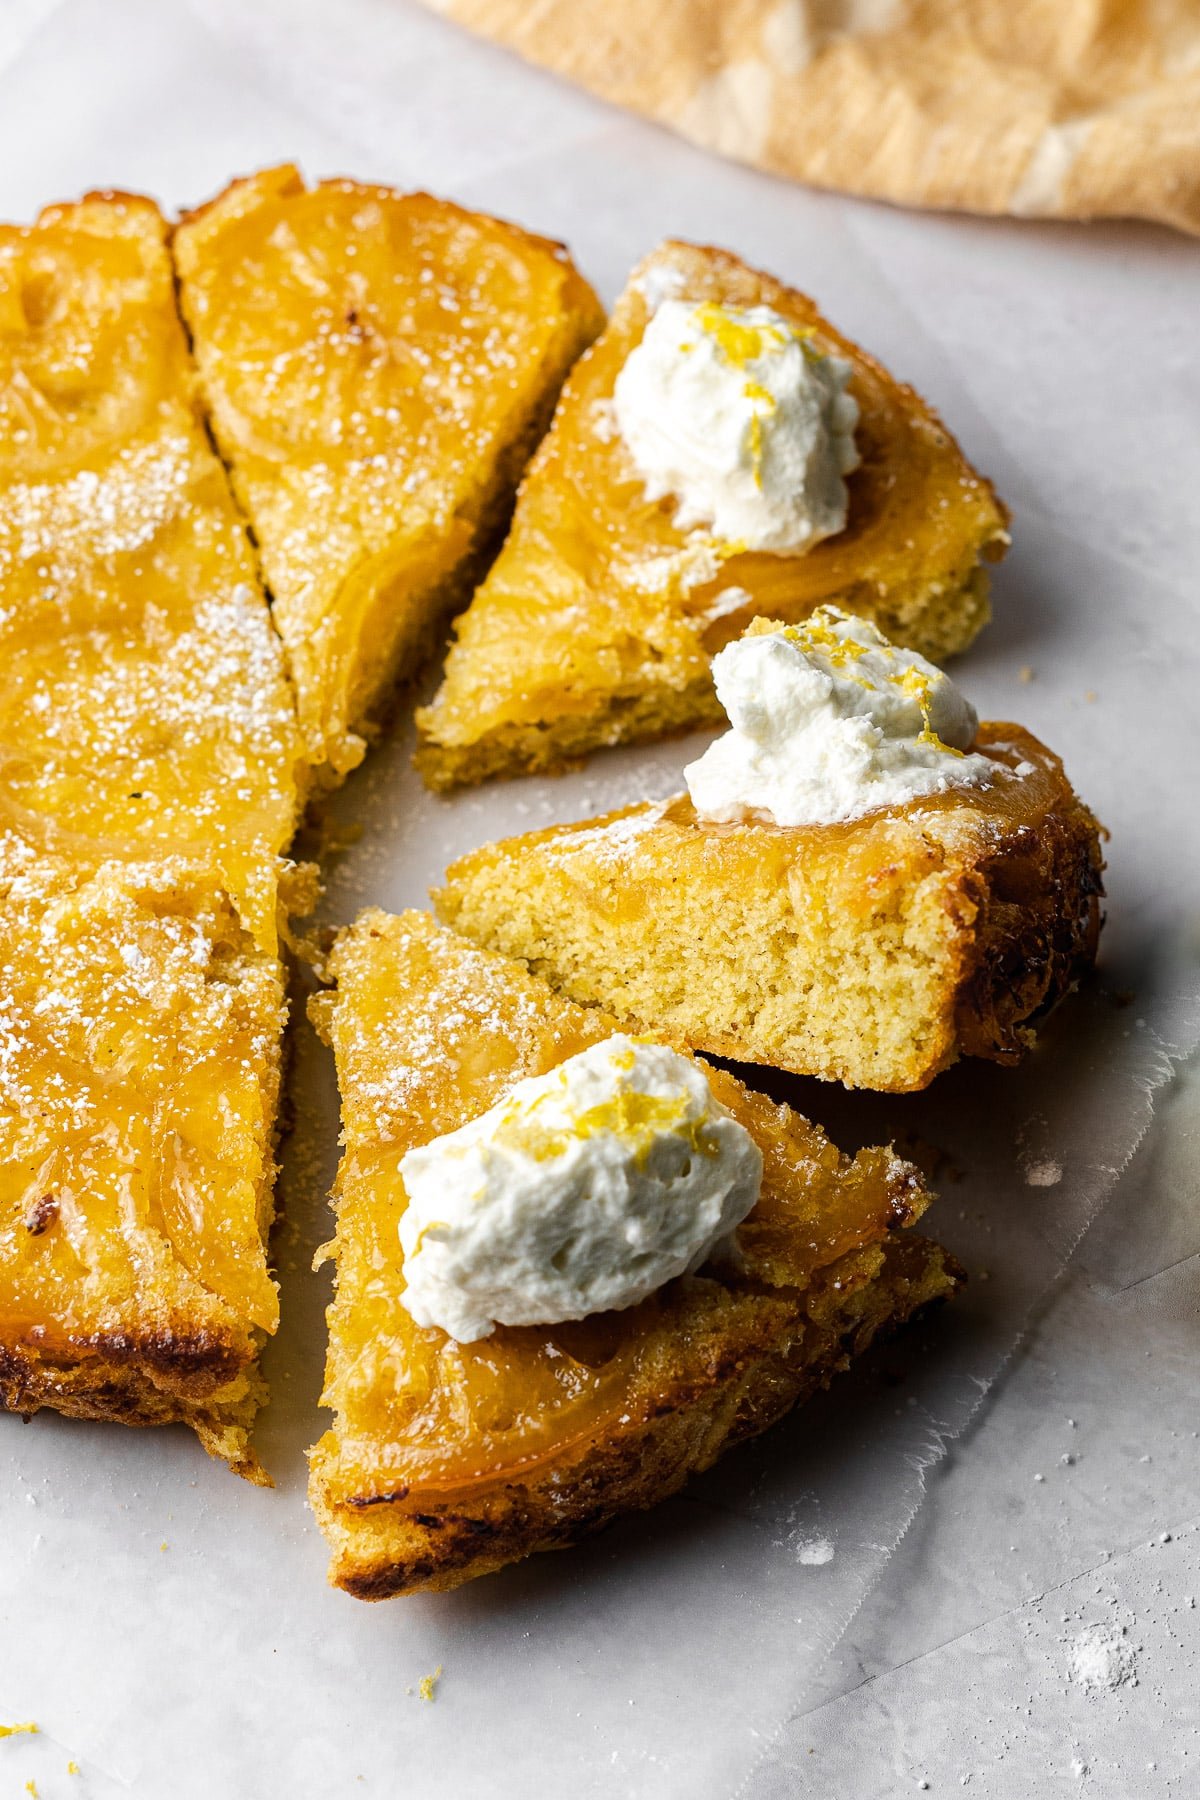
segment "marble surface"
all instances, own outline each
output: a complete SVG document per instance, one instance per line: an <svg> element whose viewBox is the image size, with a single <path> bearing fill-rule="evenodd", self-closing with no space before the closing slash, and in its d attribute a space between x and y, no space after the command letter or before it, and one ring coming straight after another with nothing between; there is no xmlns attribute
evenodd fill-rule
<svg viewBox="0 0 1200 1800"><path fill-rule="evenodd" d="M865 1800L912 1791L1112 1797L1200 1792L1195 1714L1200 1223L1200 809L1196 802L1200 248L1152 227L1047 227L910 215L804 192L716 161L513 62L402 0L2 0L0 7L0 214L26 218L45 202L109 183L187 205L272 159L435 189L565 238L609 299L636 258L666 233L726 244L814 292L834 318L930 397L1015 509L1014 550L995 578L995 623L957 668L984 716L1019 717L1053 743L1112 832L1109 916L1100 979L1056 1018L1038 1054L1016 1073L960 1067L923 1096L891 1101L795 1083L780 1087L849 1143L912 1130L945 1150L943 1194L930 1220L973 1275L964 1299L655 1514L619 1526L592 1545L446 1595L368 1609L323 1586L323 1549L304 1503L304 1449L316 1437L327 1273L309 1273L335 1156L336 1106L327 1056L304 1029L297 1036L297 1129L287 1148L279 1254L285 1322L266 1359L274 1394L258 1439L279 1486L264 1493L235 1482L181 1433L131 1434L52 1419L0 1420L0 1723L35 1718L41 1734L0 1740L0 1794L177 1800L224 1795L514 1800L520 1795ZM420 901L450 856L488 836L672 787L693 744L610 754L571 778L434 801L415 786L401 728L348 787L342 805L364 836L331 872L325 915ZM418 1684L441 1667L432 1705Z"/></svg>

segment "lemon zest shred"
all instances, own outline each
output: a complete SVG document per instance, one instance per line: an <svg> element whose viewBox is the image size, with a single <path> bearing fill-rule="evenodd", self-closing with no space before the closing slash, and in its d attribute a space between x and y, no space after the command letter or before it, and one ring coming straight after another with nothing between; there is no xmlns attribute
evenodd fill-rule
<svg viewBox="0 0 1200 1800"><path fill-rule="evenodd" d="M744 368L746 364L772 351L783 348L788 341L789 332L774 325L754 325L735 318L718 302L708 301L695 307L694 316L702 329L713 340L724 359L735 368Z"/></svg>
<svg viewBox="0 0 1200 1800"><path fill-rule="evenodd" d="M419 1696L422 1701L433 1703L435 1699L436 1688L443 1671L443 1665L439 1664L433 1672L422 1677L419 1683Z"/></svg>
<svg viewBox="0 0 1200 1800"><path fill-rule="evenodd" d="M6 1725L0 1724L0 1739L20 1734L37 1735L40 1729L36 1722L29 1721Z"/></svg>

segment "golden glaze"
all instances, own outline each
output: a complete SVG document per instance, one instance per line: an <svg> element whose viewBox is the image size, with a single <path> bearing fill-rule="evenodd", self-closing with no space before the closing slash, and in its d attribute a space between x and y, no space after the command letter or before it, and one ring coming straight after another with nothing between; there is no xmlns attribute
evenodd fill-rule
<svg viewBox="0 0 1200 1800"><path fill-rule="evenodd" d="M442 688L421 715L419 765L435 787L559 763L592 747L720 718L708 672L711 656L759 614L794 623L830 599L875 619L887 636L937 658L966 646L987 617L980 561L1004 553L1007 512L923 401L824 320L809 299L722 253L668 242L636 271L603 335L581 361L564 390L555 421L524 482L507 544L457 628ZM741 305L767 304L855 365L851 391L859 404L861 466L851 477L848 528L799 557L746 552L676 528L672 496L651 504L610 415L613 384L650 318L642 283L675 281L671 296Z"/></svg>
<svg viewBox="0 0 1200 1800"><path fill-rule="evenodd" d="M336 1051L347 1147L338 1179L337 1296L330 1313L330 1351L324 1400L339 1416L316 1452L314 1483L323 1507L362 1507L394 1496L417 1510L432 1497L451 1507L477 1489L563 1467L591 1447L620 1437L649 1390L674 1397L767 1322L784 1337L796 1307L819 1313L839 1283L842 1297L875 1276L888 1232L918 1216L928 1202L915 1171L882 1148L844 1158L816 1127L716 1070L709 1072L715 1094L753 1134L765 1154L763 1194L738 1234L746 1257L743 1271L678 1281L635 1308L557 1327L505 1328L472 1345L417 1327L399 1301L404 1282L397 1228L406 1201L398 1167L405 1151L486 1111L519 1079L544 1072L613 1031L613 1020L562 1001L517 965L475 950L422 915L368 912L339 939L328 969L338 988L312 1002L313 1017Z"/></svg>
<svg viewBox="0 0 1200 1800"><path fill-rule="evenodd" d="M359 732L395 680L409 676L502 515L568 366L603 322L597 300L558 245L431 197L341 180L306 189L296 169L285 165L236 183L180 226L174 239L183 301L215 434L256 537L297 689L300 719L313 761L342 774L363 754Z"/></svg>
<svg viewBox="0 0 1200 1800"><path fill-rule="evenodd" d="M0 227L0 828L15 831L45 854L75 863L180 854L214 858L269 940L274 930L273 858L292 837L300 750L291 695L243 526L195 408L194 378L175 304L164 221L150 200L98 195L80 204L49 209L33 228Z"/></svg>

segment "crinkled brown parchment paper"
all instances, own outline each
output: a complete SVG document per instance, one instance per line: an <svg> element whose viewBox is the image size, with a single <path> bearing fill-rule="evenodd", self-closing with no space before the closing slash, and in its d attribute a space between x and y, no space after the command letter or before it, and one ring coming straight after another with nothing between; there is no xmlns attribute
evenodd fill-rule
<svg viewBox="0 0 1200 1800"><path fill-rule="evenodd" d="M1200 0L425 0L434 9L616 102L667 124L700 144L760 167L810 183L910 205L1065 218L1136 215L1200 234Z"/></svg>

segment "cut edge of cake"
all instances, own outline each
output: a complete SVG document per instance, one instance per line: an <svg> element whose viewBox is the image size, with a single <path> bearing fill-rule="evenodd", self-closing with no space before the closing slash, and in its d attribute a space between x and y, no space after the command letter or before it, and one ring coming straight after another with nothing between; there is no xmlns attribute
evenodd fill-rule
<svg viewBox="0 0 1200 1800"><path fill-rule="evenodd" d="M987 723L978 741L1026 764L1052 797L1037 825L973 815L969 788L954 814L911 809L866 816L849 827L783 829L760 822L706 829L684 799L640 806L483 845L454 862L432 896L442 921L482 946L517 959L575 1002L602 1007L633 1028L657 1031L694 1050L878 1091L919 1091L962 1055L1015 1064L1033 1044L1036 1027L1095 961L1103 895L1101 827L1065 779L1059 759L1017 726ZM830 863L824 883L818 852L828 836ZM899 967L910 975L896 992Z"/></svg>

